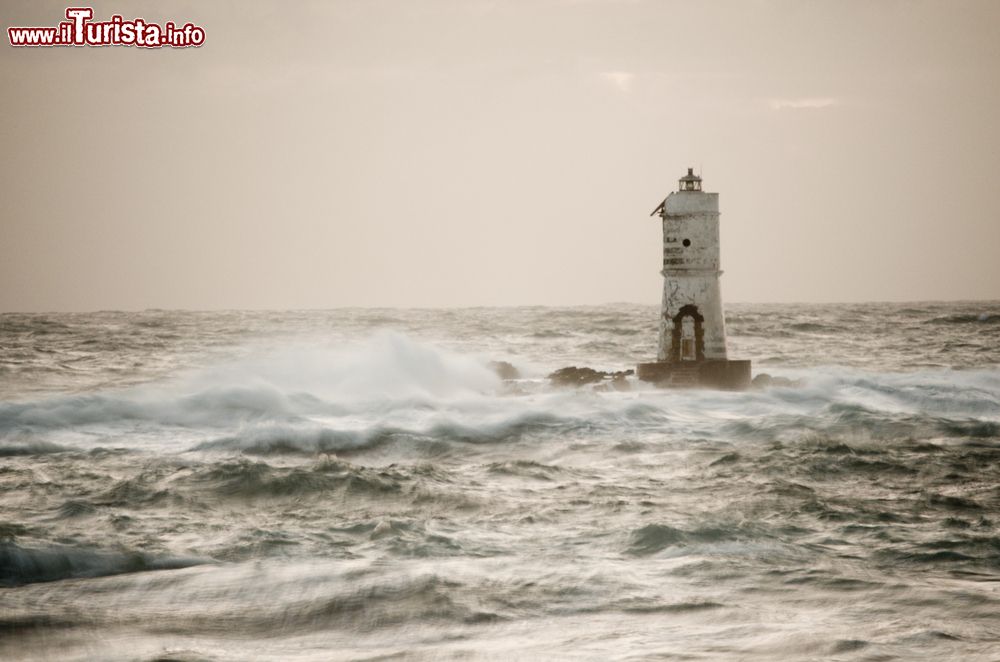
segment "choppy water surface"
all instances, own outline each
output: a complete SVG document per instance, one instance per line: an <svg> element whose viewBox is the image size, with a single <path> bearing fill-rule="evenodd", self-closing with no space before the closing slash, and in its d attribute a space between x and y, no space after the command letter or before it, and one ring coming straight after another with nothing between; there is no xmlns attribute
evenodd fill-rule
<svg viewBox="0 0 1000 662"><path fill-rule="evenodd" d="M817 660L1000 660L1000 302L943 304L741 305L728 308L731 355L755 360L755 371L801 380L801 385L743 392L553 389L543 376L568 364L618 370L654 356L657 309L644 306L500 309L0 315L0 659L205 660L299 660L417 658ZM505 384L487 367L490 360L509 360L523 377Z"/></svg>

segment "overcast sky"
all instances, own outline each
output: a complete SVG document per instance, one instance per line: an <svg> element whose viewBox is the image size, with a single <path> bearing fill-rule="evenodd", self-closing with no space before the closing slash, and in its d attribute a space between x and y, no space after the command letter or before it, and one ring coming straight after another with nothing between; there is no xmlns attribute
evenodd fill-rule
<svg viewBox="0 0 1000 662"><path fill-rule="evenodd" d="M720 192L724 300L738 302L1000 299L1000 1L679 2L634 0L227 2L95 2L95 17L197 23L206 29L206 45L195 49L79 48L17 49L0 44L0 311L174 308L319 308L345 306L443 306L659 302L661 227L649 214L690 165L702 172L707 190ZM58 24L66 3L5 1L2 26Z"/></svg>

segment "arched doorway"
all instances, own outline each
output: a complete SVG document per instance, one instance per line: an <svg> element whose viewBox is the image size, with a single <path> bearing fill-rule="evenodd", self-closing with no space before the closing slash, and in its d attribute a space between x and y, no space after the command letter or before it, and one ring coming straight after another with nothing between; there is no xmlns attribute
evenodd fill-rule
<svg viewBox="0 0 1000 662"><path fill-rule="evenodd" d="M684 305L672 319L672 327L671 344L669 360L674 362L683 361L699 361L704 360L704 333L703 326L704 318L699 312L696 305Z"/></svg>

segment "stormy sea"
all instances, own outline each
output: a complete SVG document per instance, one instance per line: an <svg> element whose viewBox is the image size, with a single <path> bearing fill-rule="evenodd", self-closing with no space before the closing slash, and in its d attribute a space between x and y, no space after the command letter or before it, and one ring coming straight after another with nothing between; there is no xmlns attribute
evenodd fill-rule
<svg viewBox="0 0 1000 662"><path fill-rule="evenodd" d="M552 385L546 375L568 365L620 371L655 357L658 307L627 304L580 307L187 312L165 311L0 315L0 660L176 660L181 661L438 659L891 660L1000 660L1000 302L727 306L729 353L774 378L744 392L656 389L630 378L571 387Z"/></svg>

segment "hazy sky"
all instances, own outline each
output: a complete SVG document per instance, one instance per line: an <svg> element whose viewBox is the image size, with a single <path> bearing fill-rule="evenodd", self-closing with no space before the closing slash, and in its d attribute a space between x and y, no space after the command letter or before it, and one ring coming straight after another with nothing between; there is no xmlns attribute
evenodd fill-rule
<svg viewBox="0 0 1000 662"><path fill-rule="evenodd" d="M19 49L0 43L0 183L0 311L172 308L271 308L549 304L660 301L661 227L650 213L690 165L702 171L706 189L720 193L725 301L836 301L1000 298L1000 1L667 2L634 0L226 2L93 2L95 19L114 15L203 25L207 43L197 49L77 48ZM57 25L66 3L6 0L2 26Z"/></svg>

